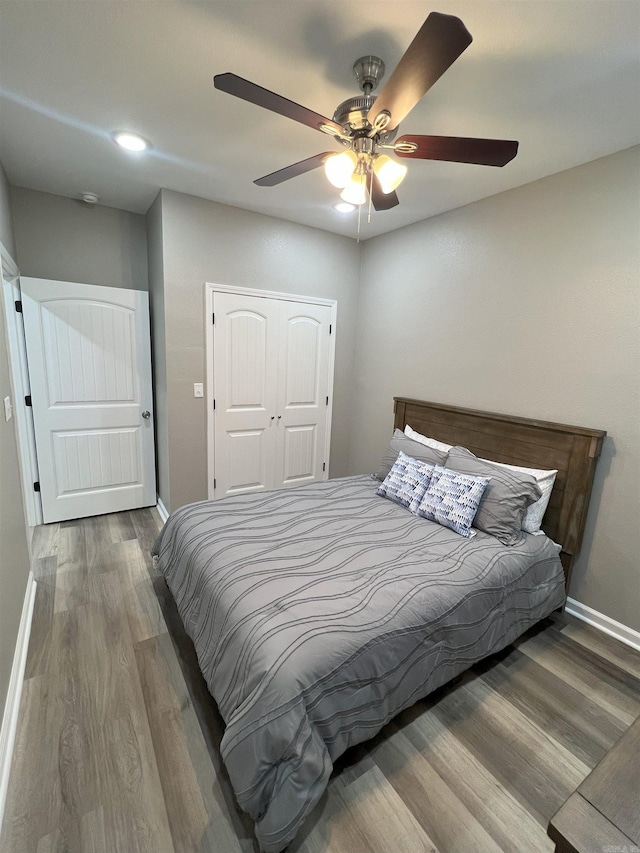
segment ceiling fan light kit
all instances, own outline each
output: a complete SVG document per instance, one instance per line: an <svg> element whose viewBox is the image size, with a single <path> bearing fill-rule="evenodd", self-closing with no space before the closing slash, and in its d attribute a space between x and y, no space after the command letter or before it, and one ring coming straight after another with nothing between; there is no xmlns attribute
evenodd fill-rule
<svg viewBox="0 0 640 853"><path fill-rule="evenodd" d="M230 72L214 76L214 86L220 90L299 122L332 137L347 149L340 153L324 152L279 170L254 181L258 186L273 186L324 165L325 175L332 185L342 190L340 198L359 207L369 199L376 211L388 210L400 203L395 191L406 175L407 167L381 151L387 150L402 158L437 160L485 165L503 166L517 155L518 141L413 135L406 135L394 142L400 123L440 77L473 41L461 19L433 11L427 18L379 94L372 95L385 74L385 63L374 55L363 56L354 63L353 70L363 94L348 99L339 104L330 119Z"/></svg>
<svg viewBox="0 0 640 853"><path fill-rule="evenodd" d="M349 150L330 156L325 162L324 167L326 176L330 183L337 188L344 189L349 181L353 173L358 161L356 154L350 149Z"/></svg>
<svg viewBox="0 0 640 853"><path fill-rule="evenodd" d="M376 153L374 141L368 137L359 137L353 140L353 147L341 153L335 154L327 158L324 164L325 173L330 183L338 189L347 189L350 196L347 200L355 204L362 204L366 202L366 193L360 192L360 186L366 183L366 176L373 170L379 181L381 190L385 195L393 192L403 180L407 172L407 167L385 155ZM344 194L340 197L345 198Z"/></svg>
<svg viewBox="0 0 640 853"><path fill-rule="evenodd" d="M403 180L407 172L407 167L403 165L383 154L376 157L373 163L373 170L379 180L383 193L388 194L395 190Z"/></svg>
<svg viewBox="0 0 640 853"><path fill-rule="evenodd" d="M365 172L361 174L353 174L350 178L347 184L340 194L340 198L344 201L358 206L364 204L367 199L367 176Z"/></svg>

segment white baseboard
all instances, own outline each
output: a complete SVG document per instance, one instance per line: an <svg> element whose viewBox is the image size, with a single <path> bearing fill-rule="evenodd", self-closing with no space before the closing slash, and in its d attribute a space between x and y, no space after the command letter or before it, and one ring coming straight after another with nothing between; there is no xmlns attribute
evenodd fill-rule
<svg viewBox="0 0 640 853"><path fill-rule="evenodd" d="M570 614L604 632L640 652L640 632L630 628L591 608L571 598L567 598L566 602L565 611Z"/></svg>
<svg viewBox="0 0 640 853"><path fill-rule="evenodd" d="M167 510L159 496L157 496L157 500L156 507L162 521L164 523L167 521L169 514Z"/></svg>
<svg viewBox="0 0 640 853"><path fill-rule="evenodd" d="M2 824L8 789L10 768L17 727L20 703L36 592L37 585L32 572L30 572L27 585L10 678L0 733L0 828Z"/></svg>

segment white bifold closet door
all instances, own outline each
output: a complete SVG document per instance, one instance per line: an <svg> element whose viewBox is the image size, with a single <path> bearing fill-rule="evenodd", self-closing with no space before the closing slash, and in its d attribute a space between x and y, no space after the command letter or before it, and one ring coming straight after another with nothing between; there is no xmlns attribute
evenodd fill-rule
<svg viewBox="0 0 640 853"><path fill-rule="evenodd" d="M215 497L300 485L327 478L326 441L328 429L330 353L333 339L331 333L332 307L287 300L214 292L213 302L215 318L213 338Z"/></svg>
<svg viewBox="0 0 640 853"><path fill-rule="evenodd" d="M156 500L148 293L138 291L40 279L21 278L21 290L43 515L45 523L154 505Z"/></svg>

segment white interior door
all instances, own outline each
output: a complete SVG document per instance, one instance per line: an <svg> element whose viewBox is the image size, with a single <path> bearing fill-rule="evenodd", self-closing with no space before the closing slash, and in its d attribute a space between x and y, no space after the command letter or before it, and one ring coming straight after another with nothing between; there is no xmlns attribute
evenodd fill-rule
<svg viewBox="0 0 640 853"><path fill-rule="evenodd" d="M325 444L327 425L331 307L327 306L295 302L281 301L278 321L279 343L278 385L275 488L287 488L325 478Z"/></svg>
<svg viewBox="0 0 640 853"><path fill-rule="evenodd" d="M22 277L21 289L44 523L154 505L156 499L148 294L140 291Z"/></svg>
<svg viewBox="0 0 640 853"><path fill-rule="evenodd" d="M213 303L215 318L213 342L213 358L215 403L214 422L215 468L215 497L265 490L273 487L276 428L276 378L278 365L277 337L278 333L278 303L273 300L215 292Z"/></svg>

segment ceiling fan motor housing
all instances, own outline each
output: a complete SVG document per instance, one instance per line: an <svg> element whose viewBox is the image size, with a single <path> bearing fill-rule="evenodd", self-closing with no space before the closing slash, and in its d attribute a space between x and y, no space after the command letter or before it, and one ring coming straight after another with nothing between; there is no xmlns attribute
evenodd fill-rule
<svg viewBox="0 0 640 853"><path fill-rule="evenodd" d="M367 116L377 97L369 94L364 94L350 98L339 104L334 113L333 120L342 126L346 134L351 135L355 134L359 131L366 135L371 127ZM397 136L398 127L390 131L380 131L378 135L380 143L387 143ZM344 140L345 144L350 144L348 140Z"/></svg>
<svg viewBox="0 0 640 853"><path fill-rule="evenodd" d="M342 126L345 133L352 138L368 134L371 129L371 124L368 119L368 114L376 99L371 93L375 89L385 73L385 64L381 58L371 55L359 58L353 65L353 71L364 94L346 100L337 106L332 119ZM378 131L376 140L380 143L387 143L397 135L397 128L390 132ZM346 145L350 145L351 140L340 140Z"/></svg>

